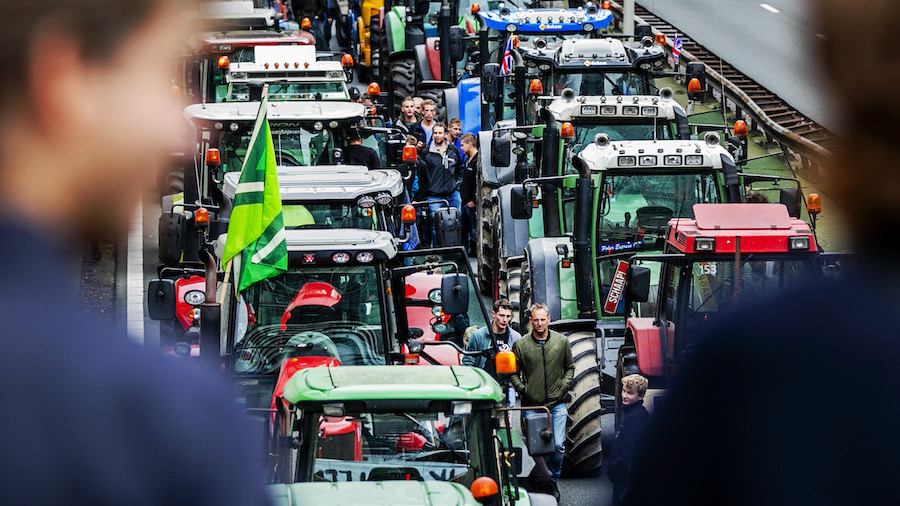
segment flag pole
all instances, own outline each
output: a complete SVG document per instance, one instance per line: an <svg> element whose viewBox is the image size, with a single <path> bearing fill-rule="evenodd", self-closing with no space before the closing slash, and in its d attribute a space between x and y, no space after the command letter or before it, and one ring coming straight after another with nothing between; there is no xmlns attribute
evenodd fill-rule
<svg viewBox="0 0 900 506"><path fill-rule="evenodd" d="M228 260L226 264L223 282L218 295L218 304L224 304L224 299L227 292L227 288L229 284L229 276L232 270L233 258Z"/></svg>

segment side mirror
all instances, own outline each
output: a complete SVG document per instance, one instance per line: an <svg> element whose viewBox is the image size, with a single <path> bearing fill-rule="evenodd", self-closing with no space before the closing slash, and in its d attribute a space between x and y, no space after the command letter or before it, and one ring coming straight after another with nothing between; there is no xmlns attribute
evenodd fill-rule
<svg viewBox="0 0 900 506"><path fill-rule="evenodd" d="M533 212L533 208L532 203L534 199L534 190L528 187L517 186L511 189L511 214L514 219L531 219Z"/></svg>
<svg viewBox="0 0 900 506"><path fill-rule="evenodd" d="M625 294L626 300L633 302L647 302L649 298L651 273L649 268L639 266L631 265L628 269L626 280Z"/></svg>
<svg viewBox="0 0 900 506"><path fill-rule="evenodd" d="M184 246L184 239L183 235L186 227L186 220L183 214L177 213L169 213L165 212L160 215L158 226L159 249L158 253L160 261L166 265L170 265L178 263L181 257Z"/></svg>
<svg viewBox="0 0 900 506"><path fill-rule="evenodd" d="M469 300L469 282L466 274L456 273L444 275L441 281L441 307L445 313L454 315L467 313Z"/></svg>
<svg viewBox="0 0 900 506"><path fill-rule="evenodd" d="M481 80L481 92L485 101L490 103L495 101L501 96L502 79L500 75L500 65L495 63L491 63L483 65Z"/></svg>
<svg viewBox="0 0 900 506"><path fill-rule="evenodd" d="M800 218L801 208L801 199L798 188L794 187L781 188L779 195L779 202L783 204L787 207L789 216L796 218Z"/></svg>
<svg viewBox="0 0 900 506"><path fill-rule="evenodd" d="M147 296L149 317L153 320L169 320L175 318L175 305L176 307L175 285L174 281L170 279L157 279L149 281Z"/></svg>
<svg viewBox="0 0 900 506"><path fill-rule="evenodd" d="M259 455L261 462L265 462L265 460L269 454L269 422L266 417L257 415L251 415L247 414L246 419L254 438L257 438L258 449L261 451Z"/></svg>
<svg viewBox="0 0 900 506"><path fill-rule="evenodd" d="M536 411L538 412L528 413L523 416L524 420L526 441L526 445L530 456L537 456L548 455L555 452L555 445L552 426L549 413L544 411Z"/></svg>
<svg viewBox="0 0 900 506"><path fill-rule="evenodd" d="M491 141L491 165L495 167L509 167L511 163L511 140L507 137L493 137Z"/></svg>
<svg viewBox="0 0 900 506"><path fill-rule="evenodd" d="M523 463L522 448L510 448L509 451L508 461L510 465L510 469L514 476L518 476L522 474L523 470Z"/></svg>
<svg viewBox="0 0 900 506"><path fill-rule="evenodd" d="M459 26L451 26L449 30L449 45L448 49L450 53L450 60L457 62L463 59L465 48L463 38L465 35L465 29Z"/></svg>

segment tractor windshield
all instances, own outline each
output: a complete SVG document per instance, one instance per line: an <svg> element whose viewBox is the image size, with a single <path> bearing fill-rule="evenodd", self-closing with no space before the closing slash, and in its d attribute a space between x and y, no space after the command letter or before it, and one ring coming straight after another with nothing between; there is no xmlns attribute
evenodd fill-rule
<svg viewBox="0 0 900 506"><path fill-rule="evenodd" d="M321 417L319 427L313 427L316 444L313 453L314 461L307 480L328 482L403 480L424 481L452 481L469 487L476 477L485 473L480 463L485 452L477 415L453 415L442 413L382 413L362 412L346 417Z"/></svg>
<svg viewBox="0 0 900 506"><path fill-rule="evenodd" d="M357 267L327 268L312 267L292 270L284 274L258 282L242 292L235 317L235 371L244 374L267 374L277 372L284 359L299 356L331 357L346 365L369 365L385 363L383 301L375 265Z"/></svg>
<svg viewBox="0 0 900 506"><path fill-rule="evenodd" d="M718 314L733 309L742 304L778 293L797 285L813 273L813 263L810 254L767 256L759 254L745 254L736 265L732 255L727 259L698 260L683 268L672 268L667 274L665 295L664 317L676 328L678 335L694 336L701 335ZM680 343L682 347L690 343Z"/></svg>
<svg viewBox="0 0 900 506"><path fill-rule="evenodd" d="M270 100L276 101L295 100L338 100L345 101L350 99L345 83L341 81L330 81L322 80L317 82L310 81L296 82L274 82L269 84L268 96ZM227 101L250 101L250 84L236 82L231 84Z"/></svg>
<svg viewBox="0 0 900 506"><path fill-rule="evenodd" d="M549 79L549 84L553 95L560 95L563 89L570 88L574 90L577 95L599 96L606 95L642 95L649 94L650 90L646 86L644 77L641 73L629 71L607 72L584 72L576 73L562 72L557 69L551 72Z"/></svg>
<svg viewBox="0 0 900 506"><path fill-rule="evenodd" d="M597 261L601 300L607 300L615 278L627 256L639 251L662 251L666 226L671 218L680 217L693 218L692 205L696 203L721 202L715 176L712 172L669 174L650 173L651 169L640 172L623 173L618 172L614 175L606 175L601 190L601 201L597 223ZM624 315L625 302L621 300L615 309L604 308L608 314Z"/></svg>
<svg viewBox="0 0 900 506"><path fill-rule="evenodd" d="M325 127L321 121L314 122L295 122L288 125L280 125L274 122L270 123L272 136L275 152L276 164L280 166L308 166L321 165L333 163L332 156L332 151L335 146L335 132ZM251 132L223 132L220 144L222 163L225 172L231 172L240 171L250 140Z"/></svg>
<svg viewBox="0 0 900 506"><path fill-rule="evenodd" d="M359 229L375 230L377 225L377 218L374 208L361 208L354 202L321 202L308 201L303 203L295 202L285 202L283 206L283 216L286 229L346 229L350 228Z"/></svg>
<svg viewBox="0 0 900 506"><path fill-rule="evenodd" d="M658 241L663 237L669 219L677 217L693 218L692 205L699 203L710 203L721 202L715 174L711 172L661 174L650 168L646 170L606 175L602 184L601 202L597 224L599 254L606 254L626 250L662 249Z"/></svg>

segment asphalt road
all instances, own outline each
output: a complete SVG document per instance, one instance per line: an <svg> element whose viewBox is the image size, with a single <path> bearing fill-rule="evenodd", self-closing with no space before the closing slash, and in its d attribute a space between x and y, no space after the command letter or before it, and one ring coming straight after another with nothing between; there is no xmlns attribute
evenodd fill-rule
<svg viewBox="0 0 900 506"><path fill-rule="evenodd" d="M816 61L814 49L820 33L816 27L814 15L806 0L639 0L639 4L671 24L766 87L803 113L833 131L837 129L830 112L830 99Z"/></svg>

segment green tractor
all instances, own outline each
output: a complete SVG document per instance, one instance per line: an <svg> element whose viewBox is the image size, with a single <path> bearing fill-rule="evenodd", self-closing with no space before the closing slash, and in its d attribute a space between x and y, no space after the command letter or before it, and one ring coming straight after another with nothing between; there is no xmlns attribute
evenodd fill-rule
<svg viewBox="0 0 900 506"><path fill-rule="evenodd" d="M474 500L487 505L556 505L554 496L526 492L518 482L523 466L522 441L517 431L511 430L510 411L527 409L505 407L504 389L481 368L433 366L427 368L411 366L352 367L309 368L296 373L286 386L277 408L280 421L278 437L278 481L293 484L273 486L282 496L289 491L313 492L316 485L331 492L351 490L367 504L397 504L402 482L410 492L402 501L412 504L471 504ZM548 412L526 416L525 433L531 455L542 455L552 452L552 429ZM371 494L362 499L362 490Z"/></svg>
<svg viewBox="0 0 900 506"><path fill-rule="evenodd" d="M692 127L684 110L673 98L672 89L663 88L658 96L577 96L569 89L560 97L555 97L539 111L544 124L530 127L500 127L480 133L480 151L491 155L482 157L482 172L476 175L477 193L481 199L476 209L476 221L479 225L478 275L482 288L496 297L506 292L507 258L520 256L524 244L517 244L511 228L501 229L502 216L509 212L500 208L500 188L511 183L521 183L526 177L557 176L576 173L569 159L592 143L598 134L606 134L612 141L629 140L659 140L690 139ZM528 227L528 237L533 238L549 235L560 235L561 229L553 227L544 232L542 219L509 226Z"/></svg>
<svg viewBox="0 0 900 506"><path fill-rule="evenodd" d="M518 317L523 331L531 302L546 302L556 329L569 336L576 358L576 379L569 408L573 424L569 427L570 450L567 454L567 470L576 473L590 472L600 467L600 428L601 400L608 404L612 399L617 351L624 339L625 303L620 293L628 258L638 252L662 250L666 226L672 218L692 218L693 204L743 201L745 193L770 188L791 210L792 216L800 216L800 192L798 180L741 173L730 154L719 143L718 134L709 131L704 141L631 141L611 142L606 134L600 134L571 161L579 174L527 179L523 185L501 188L501 204L513 215L500 226L515 230L522 247L521 257L507 259L509 300L519 308ZM545 232L552 224L565 233L529 238L527 220L538 221L529 225L532 229L543 223ZM533 214L535 202L542 207L542 215Z"/></svg>
<svg viewBox="0 0 900 506"><path fill-rule="evenodd" d="M456 66L464 59L465 51L463 41L467 33L472 39L478 28L477 5L465 0L445 0L441 1L411 0L397 4L387 0L377 14L373 6L369 6L370 17L367 28L370 37L359 45L370 57L360 58L356 68L362 75L382 84L386 93L387 108L389 116L398 117L402 99L408 96L417 96L434 99L438 106L438 117L446 117L446 104L442 97L442 89L453 88L456 83Z"/></svg>

